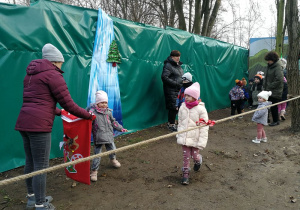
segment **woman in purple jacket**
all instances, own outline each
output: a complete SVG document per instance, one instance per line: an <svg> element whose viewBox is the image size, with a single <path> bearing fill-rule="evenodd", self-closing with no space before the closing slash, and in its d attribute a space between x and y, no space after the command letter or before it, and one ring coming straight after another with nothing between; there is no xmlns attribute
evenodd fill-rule
<svg viewBox="0 0 300 210"><path fill-rule="evenodd" d="M51 44L46 44L42 50L43 59L40 59L31 61L26 70L27 73L23 82L23 103L16 124L15 129L19 131L23 139L26 161L24 170L25 174L35 171L47 168L49 165L49 159L51 143L51 133L55 115L61 115L61 110L56 107L57 102L67 111L76 116L86 119L93 119L92 115L84 109L80 107L72 100L65 81L62 75L61 67L64 61L63 55L56 47ZM46 185L46 174L42 174L26 179L28 196L27 209L56 209L50 202L54 199L50 196L45 197Z"/></svg>

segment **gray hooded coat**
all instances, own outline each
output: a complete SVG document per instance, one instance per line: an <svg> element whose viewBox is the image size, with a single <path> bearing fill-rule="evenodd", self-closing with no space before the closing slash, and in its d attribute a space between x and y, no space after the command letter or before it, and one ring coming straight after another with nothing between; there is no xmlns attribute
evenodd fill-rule
<svg viewBox="0 0 300 210"><path fill-rule="evenodd" d="M255 111L254 115L253 116L252 121L265 125L268 125L267 118L268 120L268 110L267 108L265 109ZM259 102L258 105L257 109L267 106L272 104L272 102L267 101L265 102Z"/></svg>
<svg viewBox="0 0 300 210"><path fill-rule="evenodd" d="M97 104L93 104L92 106L87 108L87 111L91 111L92 112L96 115L96 119L93 122L92 127L92 131L94 143L95 145L104 144L108 144L113 143L114 139L114 136L113 129L120 131L124 130L123 129L122 125L119 124L115 119L112 114L112 110L107 108L108 109L98 109L96 108Z"/></svg>

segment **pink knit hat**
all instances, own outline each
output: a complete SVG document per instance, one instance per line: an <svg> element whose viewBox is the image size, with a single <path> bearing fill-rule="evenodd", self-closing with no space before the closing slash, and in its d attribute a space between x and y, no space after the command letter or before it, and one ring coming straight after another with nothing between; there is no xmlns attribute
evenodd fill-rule
<svg viewBox="0 0 300 210"><path fill-rule="evenodd" d="M106 92L101 90L97 91L95 95L96 95L96 98L95 103L97 104L101 102L108 102L108 97Z"/></svg>
<svg viewBox="0 0 300 210"><path fill-rule="evenodd" d="M189 87L185 89L184 94L187 94L191 96L197 100L198 100L198 99L200 96L200 86L198 82L193 83L190 87Z"/></svg>

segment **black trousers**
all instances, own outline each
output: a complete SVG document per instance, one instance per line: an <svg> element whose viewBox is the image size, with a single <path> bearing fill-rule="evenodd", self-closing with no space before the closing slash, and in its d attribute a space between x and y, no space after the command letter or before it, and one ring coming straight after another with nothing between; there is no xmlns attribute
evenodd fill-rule
<svg viewBox="0 0 300 210"><path fill-rule="evenodd" d="M240 114L241 112L241 110L242 100L231 100L231 115L235 115L235 111L237 110L237 113Z"/></svg>
<svg viewBox="0 0 300 210"><path fill-rule="evenodd" d="M168 112L168 120L169 124L175 124L176 114L177 116L178 110L173 110L169 109Z"/></svg>
<svg viewBox="0 0 300 210"><path fill-rule="evenodd" d="M273 106L269 109L271 110L271 114L273 119L273 122L278 122L278 108L277 106ZM268 101L271 101L273 105L274 104L277 103L281 101L281 99L273 98L274 97L269 97Z"/></svg>

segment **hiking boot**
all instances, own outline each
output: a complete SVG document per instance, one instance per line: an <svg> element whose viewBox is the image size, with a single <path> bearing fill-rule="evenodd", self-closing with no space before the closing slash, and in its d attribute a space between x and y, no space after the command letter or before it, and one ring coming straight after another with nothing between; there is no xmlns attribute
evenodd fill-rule
<svg viewBox="0 0 300 210"><path fill-rule="evenodd" d="M90 175L90 177L91 181L96 182L97 180L97 171L92 171Z"/></svg>
<svg viewBox="0 0 300 210"><path fill-rule="evenodd" d="M261 142L262 142L266 143L267 141L267 137L263 138L262 137Z"/></svg>
<svg viewBox="0 0 300 210"><path fill-rule="evenodd" d="M183 177L181 181L181 184L184 185L188 185L189 183L189 178L187 177Z"/></svg>
<svg viewBox="0 0 300 210"><path fill-rule="evenodd" d="M195 172L198 172L200 170L201 164L202 163L198 162L194 164L194 168L193 168Z"/></svg>
<svg viewBox="0 0 300 210"><path fill-rule="evenodd" d="M112 158L111 163L115 168L120 168L121 166L120 162L118 160L114 159L113 160Z"/></svg>
<svg viewBox="0 0 300 210"><path fill-rule="evenodd" d="M28 196L26 196L28 200L27 202L26 209L27 210L33 209L35 208L35 204L36 200L34 194L30 196L26 195ZM47 196L45 197L46 201L46 202L50 203L53 199L53 197L51 196Z"/></svg>
<svg viewBox="0 0 300 210"><path fill-rule="evenodd" d="M261 142L261 139L254 138L256 139L252 140L253 143L257 143L257 144Z"/></svg>
<svg viewBox="0 0 300 210"><path fill-rule="evenodd" d="M55 210L55 208L51 203L47 202L45 202L42 206L36 205L35 204L35 209L38 210Z"/></svg>
<svg viewBox="0 0 300 210"><path fill-rule="evenodd" d="M173 132L177 132L177 128L175 124L169 124L168 129Z"/></svg>

